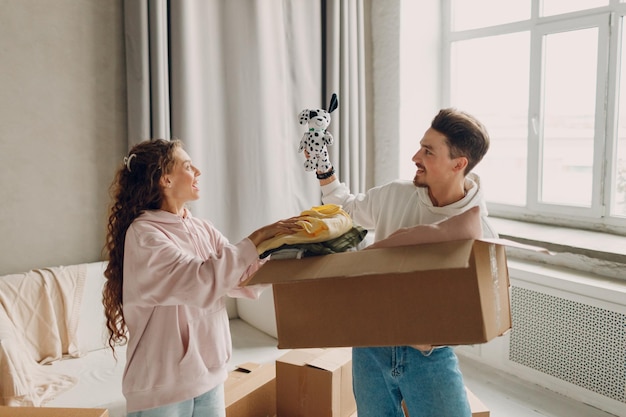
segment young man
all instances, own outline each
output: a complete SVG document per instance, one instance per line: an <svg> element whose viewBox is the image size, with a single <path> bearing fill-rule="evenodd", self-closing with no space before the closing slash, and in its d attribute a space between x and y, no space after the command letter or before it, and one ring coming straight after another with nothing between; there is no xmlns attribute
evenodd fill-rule
<svg viewBox="0 0 626 417"><path fill-rule="evenodd" d="M346 185L339 182L332 167L327 173L318 172L324 203L339 204L351 215L355 223L374 232L376 241L382 240L398 229L436 222L461 213L475 206L480 206L483 232L484 237L495 237L496 233L487 222L487 212L478 176L470 172L483 157L489 148L489 136L483 125L469 114L453 109L443 109L435 117L420 142L420 148L412 159L417 169L413 182L397 180L385 185L373 188L362 194L351 194ZM469 417L471 413L456 355L449 346L422 350L409 346L353 348L353 385L359 417L403 417L401 402L405 401L410 417Z"/></svg>

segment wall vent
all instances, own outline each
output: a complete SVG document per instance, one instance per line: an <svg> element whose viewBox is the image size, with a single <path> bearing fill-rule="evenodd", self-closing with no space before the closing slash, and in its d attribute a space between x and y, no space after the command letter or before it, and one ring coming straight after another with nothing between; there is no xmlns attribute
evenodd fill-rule
<svg viewBox="0 0 626 417"><path fill-rule="evenodd" d="M514 286L511 289L512 325L509 354L509 360L626 404L626 315L605 309L527 289Z"/></svg>

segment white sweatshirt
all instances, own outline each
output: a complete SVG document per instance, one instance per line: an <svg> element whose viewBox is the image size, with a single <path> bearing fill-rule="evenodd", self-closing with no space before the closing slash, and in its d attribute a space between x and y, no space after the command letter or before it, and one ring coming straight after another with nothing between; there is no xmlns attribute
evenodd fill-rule
<svg viewBox="0 0 626 417"><path fill-rule="evenodd" d="M476 206L480 206L483 232L483 237L497 237L496 233L487 220L487 211L479 177L473 173L469 173L465 180L466 197L452 204L441 207L434 206L429 198L427 188L415 186L412 181L404 180L397 180L382 186L373 188L364 193L353 195L346 185L336 180L321 187L322 193L322 201L326 204L335 204L339 205L352 216L354 223L375 232L375 241L382 240L400 228L433 223L461 213L470 208Z"/></svg>

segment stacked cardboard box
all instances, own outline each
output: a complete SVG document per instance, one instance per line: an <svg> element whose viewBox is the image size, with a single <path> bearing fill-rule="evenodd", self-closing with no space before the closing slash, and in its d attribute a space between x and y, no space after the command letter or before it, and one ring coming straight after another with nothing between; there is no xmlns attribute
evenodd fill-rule
<svg viewBox="0 0 626 417"><path fill-rule="evenodd" d="M347 348L337 348L325 349L314 348L291 350L279 358L275 364L258 365L254 364L244 364L231 373L225 387L227 417L357 417L356 406L352 388L351 350ZM489 410L471 391L467 390L468 398L472 412L472 417L489 417Z"/></svg>

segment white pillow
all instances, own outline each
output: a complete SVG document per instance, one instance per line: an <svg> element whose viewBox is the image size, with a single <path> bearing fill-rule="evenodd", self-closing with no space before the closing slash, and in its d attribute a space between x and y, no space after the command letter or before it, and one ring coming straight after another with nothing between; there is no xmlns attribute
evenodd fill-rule
<svg viewBox="0 0 626 417"><path fill-rule="evenodd" d="M78 329L79 349L83 353L101 349L107 346L108 334L106 328L106 319L104 313L104 307L102 301L103 295L102 291L106 279L103 274L108 262L98 262L88 263L83 298L81 302Z"/></svg>

